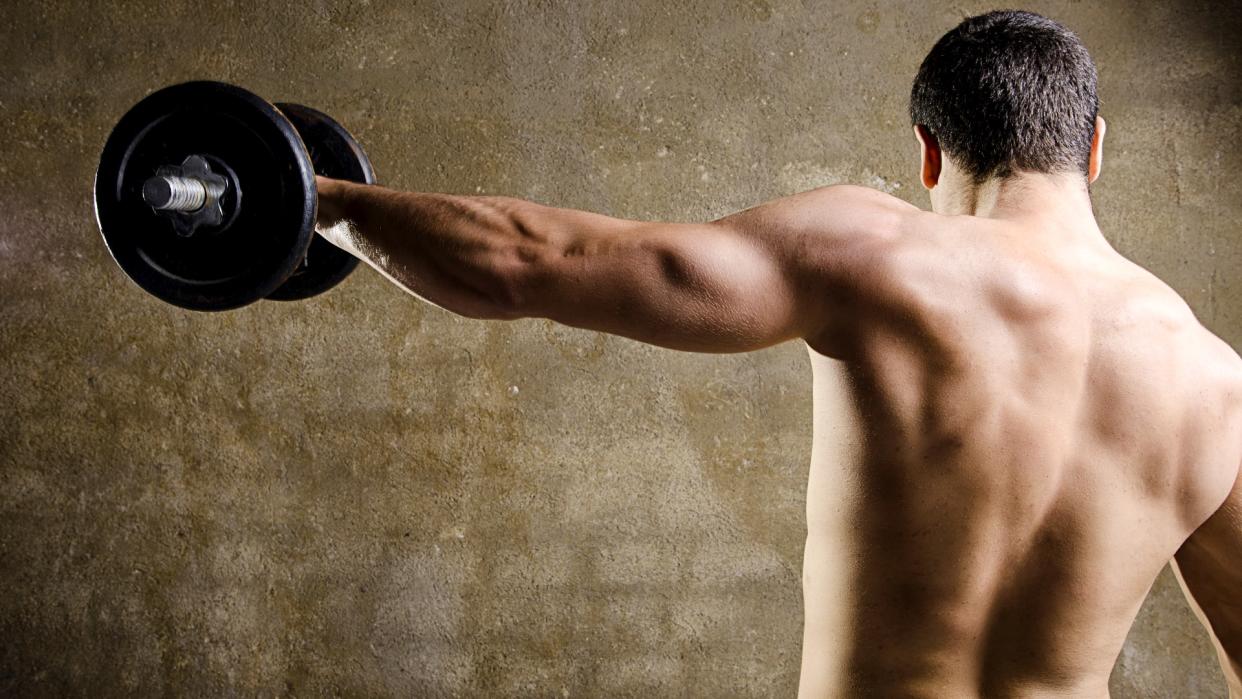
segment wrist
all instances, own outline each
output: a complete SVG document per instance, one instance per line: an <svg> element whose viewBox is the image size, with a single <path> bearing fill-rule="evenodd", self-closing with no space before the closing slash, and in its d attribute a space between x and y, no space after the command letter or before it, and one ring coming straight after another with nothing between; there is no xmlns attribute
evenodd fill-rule
<svg viewBox="0 0 1242 699"><path fill-rule="evenodd" d="M348 196L353 183L316 176L316 184L318 196L315 230L318 234L336 246L354 255L358 255L356 244L357 231L350 219L348 209Z"/></svg>
<svg viewBox="0 0 1242 699"><path fill-rule="evenodd" d="M341 221L344 216L344 182L316 175L316 186L318 198L316 228L321 229L330 227Z"/></svg>

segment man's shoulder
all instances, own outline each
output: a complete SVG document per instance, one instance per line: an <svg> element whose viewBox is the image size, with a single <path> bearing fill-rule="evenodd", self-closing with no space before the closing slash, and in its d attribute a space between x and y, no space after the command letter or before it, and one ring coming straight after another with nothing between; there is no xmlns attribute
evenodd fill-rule
<svg viewBox="0 0 1242 699"><path fill-rule="evenodd" d="M912 204L885 192L863 186L844 184L835 184L803 191L769 201L762 205L746 211L741 215L755 214L770 218L780 218L786 231L804 233L829 238L892 238L908 225L912 217L925 212Z"/></svg>
<svg viewBox="0 0 1242 699"><path fill-rule="evenodd" d="M862 186L837 184L804 191L772 201L751 211L766 214L769 220L779 219L781 232L787 240L798 242L790 248L801 255L799 267L831 272L846 272L843 280L854 286L864 299L878 291L875 285L892 279L904 265L911 271L933 267L937 254L947 252L953 229L947 218L924 210L889 193Z"/></svg>

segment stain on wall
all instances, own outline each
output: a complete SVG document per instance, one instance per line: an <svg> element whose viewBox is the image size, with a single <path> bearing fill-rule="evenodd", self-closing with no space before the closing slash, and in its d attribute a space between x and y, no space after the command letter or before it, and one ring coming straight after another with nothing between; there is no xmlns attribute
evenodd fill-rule
<svg viewBox="0 0 1242 699"><path fill-rule="evenodd" d="M765 697L794 695L800 647L800 565L810 424L809 366L798 344L728 358L682 354L535 320L493 324L463 319L408 299L366 269L329 294L301 304L260 303L225 315L184 312L146 297L114 267L95 229L90 196L95 160L111 125L134 102L161 85L202 77L239 83L271 99L304 102L333 114L361 139L385 184L421 190L507 194L640 219L703 220L780 195L837 181L870 185L925 206L904 108L911 78L930 45L964 16L993 8L982 3L747 1L261 3L42 0L0 14L0 532L0 695L241 695ZM1239 2L1062 2L1030 3L1081 33L1099 63L1109 136L1105 172L1093 191L1104 231L1114 245L1173 284L1209 326L1237 347L1242 341L1242 237L1242 94ZM1112 678L1115 697L1225 696L1210 648L1166 572L1140 614Z"/></svg>

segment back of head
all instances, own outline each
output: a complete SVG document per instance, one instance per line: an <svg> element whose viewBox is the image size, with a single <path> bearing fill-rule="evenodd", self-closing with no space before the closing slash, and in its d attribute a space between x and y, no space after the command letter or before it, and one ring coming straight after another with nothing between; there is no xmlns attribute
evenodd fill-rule
<svg viewBox="0 0 1242 699"><path fill-rule="evenodd" d="M1087 171L1095 118L1099 108L1096 67L1085 47L1075 34L1059 23L1036 14L1022 11L997 11L966 19L937 42L921 65L911 93L910 112L913 124L921 124L936 138L943 152L978 183L1022 171L1051 173Z"/></svg>

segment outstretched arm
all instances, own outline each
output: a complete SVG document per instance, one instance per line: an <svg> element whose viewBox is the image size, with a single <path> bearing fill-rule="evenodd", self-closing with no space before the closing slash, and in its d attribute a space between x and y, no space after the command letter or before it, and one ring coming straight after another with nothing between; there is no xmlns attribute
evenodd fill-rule
<svg viewBox="0 0 1242 699"><path fill-rule="evenodd" d="M1240 471L1231 494L1217 512L1195 531L1176 554L1174 570L1193 610L1211 634L1232 698L1242 699L1242 471Z"/></svg>
<svg viewBox="0 0 1242 699"><path fill-rule="evenodd" d="M832 331L880 250L898 235L902 217L918 209L878 191L838 185L783 198L709 223L663 223L630 221L587 212L550 207L512 198L411 193L320 178L319 233L367 262L409 292L458 314L481 318L545 317L569 325L607 332L674 349L709 352L731 352L757 349L795 338L812 338Z"/></svg>

